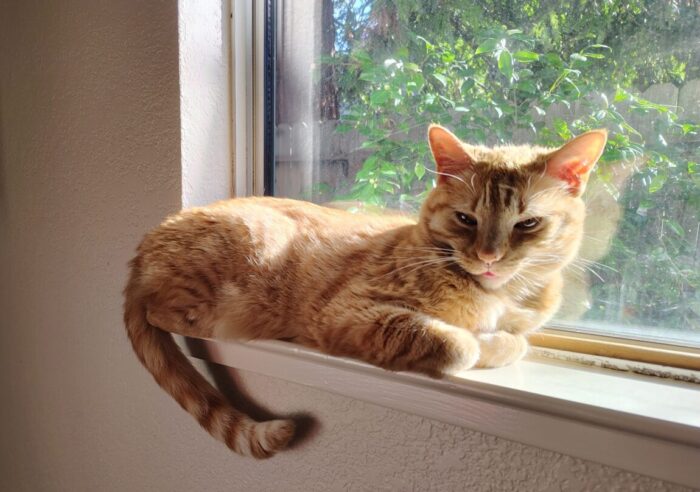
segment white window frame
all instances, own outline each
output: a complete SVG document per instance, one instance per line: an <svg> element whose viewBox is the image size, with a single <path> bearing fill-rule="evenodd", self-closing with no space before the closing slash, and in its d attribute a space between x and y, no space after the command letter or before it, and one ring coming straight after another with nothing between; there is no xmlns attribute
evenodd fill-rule
<svg viewBox="0 0 700 492"><path fill-rule="evenodd" d="M233 343L210 340L191 340L188 349L193 357L313 387L505 438L700 489L700 372L629 363L627 369L666 375L664 379L598 368L620 362L602 357L586 357L586 365L561 360L576 357L536 348L527 359L503 369L469 371L457 377L435 380L414 374L388 372L357 361L328 356L306 348L282 342ZM204 29L192 28L193 10L202 4L197 0L180 0L180 57L183 183L183 206L202 205L221 198L262 194L263 148L263 99L262 82L263 70L264 0L222 0ZM204 58L210 65L206 74L198 69ZM216 137L198 130L201 125L216 132Z"/></svg>
<svg viewBox="0 0 700 492"><path fill-rule="evenodd" d="M234 159L233 170L234 196L262 195L264 191L263 181L264 167L264 74L264 33L265 29L264 0L230 0L231 9L232 47L232 92Z"/></svg>

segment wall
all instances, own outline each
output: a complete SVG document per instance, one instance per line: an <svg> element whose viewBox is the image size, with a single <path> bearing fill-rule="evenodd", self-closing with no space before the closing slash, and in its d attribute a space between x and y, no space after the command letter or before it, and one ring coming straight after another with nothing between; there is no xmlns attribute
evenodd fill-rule
<svg viewBox="0 0 700 492"><path fill-rule="evenodd" d="M181 195L177 9L174 1L91 0L37 1L4 1L0 10L0 386L0 490L140 491L235 490L449 490L683 490L674 486L640 476L260 376L245 374L238 384L262 403L282 413L310 411L317 421L305 441L267 463L238 458L208 436L154 384L130 351L122 328L120 303L128 260L141 234L180 204Z"/></svg>

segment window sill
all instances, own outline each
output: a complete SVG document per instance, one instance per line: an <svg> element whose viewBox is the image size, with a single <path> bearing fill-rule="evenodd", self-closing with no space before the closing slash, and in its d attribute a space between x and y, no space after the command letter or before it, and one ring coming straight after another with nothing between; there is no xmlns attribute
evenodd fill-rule
<svg viewBox="0 0 700 492"><path fill-rule="evenodd" d="M357 361L328 356L290 343L272 341L241 343L190 339L188 344L191 355L204 360L305 385L508 439L700 489L700 385L661 379L533 357L506 368L470 371L438 381L412 373L392 373Z"/></svg>

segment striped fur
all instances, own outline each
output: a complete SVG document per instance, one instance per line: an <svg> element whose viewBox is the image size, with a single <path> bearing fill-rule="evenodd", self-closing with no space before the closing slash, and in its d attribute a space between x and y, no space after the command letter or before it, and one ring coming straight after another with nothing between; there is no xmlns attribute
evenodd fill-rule
<svg viewBox="0 0 700 492"><path fill-rule="evenodd" d="M467 146L441 127L431 127L430 138L441 180L424 203L418 220L394 215L374 216L353 214L298 201L268 198L234 199L174 214L144 238L131 265L131 275L125 291L125 323L134 351L158 383L215 438L239 454L264 459L285 447L294 434L292 420L256 422L230 405L191 365L175 343L170 333L220 339L287 339L336 355L353 357L389 370L417 371L435 377L471 368L506 365L522 357L527 349L525 334L541 326L559 306L562 268L574 258L581 239L584 211L580 197L587 175L599 154L602 132L584 136L558 150L533 147L484 148ZM536 226L526 230L516 224L536 216ZM459 218L466 213L477 225Z"/></svg>

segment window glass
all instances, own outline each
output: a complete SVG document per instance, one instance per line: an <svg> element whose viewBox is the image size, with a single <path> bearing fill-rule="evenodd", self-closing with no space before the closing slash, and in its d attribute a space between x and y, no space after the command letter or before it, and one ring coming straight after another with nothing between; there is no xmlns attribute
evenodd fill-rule
<svg viewBox="0 0 700 492"><path fill-rule="evenodd" d="M609 143L585 196L589 212L580 259L568 270L564 302L554 324L572 329L700 347L700 1L655 1L551 2L544 0L513 1L325 0L303 2L278 0L275 21L276 44L274 142L275 194L320 202L341 201L349 210L395 208L414 214L423 197L435 184L432 161L425 136L429 122L442 123L468 143L532 143L555 146L586 130L604 127L610 131Z"/></svg>

